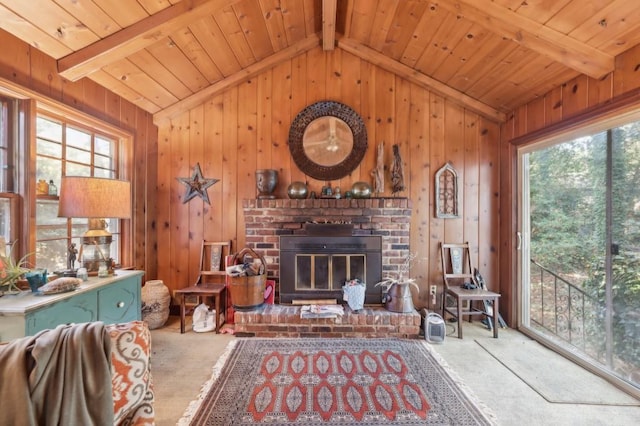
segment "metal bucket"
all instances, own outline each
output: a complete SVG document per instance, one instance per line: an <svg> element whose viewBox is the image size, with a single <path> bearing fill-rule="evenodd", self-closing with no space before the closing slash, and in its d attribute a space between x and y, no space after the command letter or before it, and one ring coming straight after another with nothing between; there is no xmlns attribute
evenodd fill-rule
<svg viewBox="0 0 640 426"><path fill-rule="evenodd" d="M405 313L413 312L415 310L412 299L410 284L405 284L393 283L387 292L384 296L384 305L386 309L392 312Z"/></svg>
<svg viewBox="0 0 640 426"><path fill-rule="evenodd" d="M266 270L266 263L263 257L248 247L235 254L233 259L232 264L236 264L236 262L243 262L244 256L250 252L256 257L260 259L263 265L264 274L260 275L250 276L228 277L228 289L230 293L231 301L233 308L238 311L243 311L256 309L262 306L264 302L264 294L267 277Z"/></svg>

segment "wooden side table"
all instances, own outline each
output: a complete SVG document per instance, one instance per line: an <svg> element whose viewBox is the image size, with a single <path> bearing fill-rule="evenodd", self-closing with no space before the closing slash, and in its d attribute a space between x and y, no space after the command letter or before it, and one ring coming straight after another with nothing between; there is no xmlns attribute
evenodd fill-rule
<svg viewBox="0 0 640 426"><path fill-rule="evenodd" d="M200 284L177 290L174 292L181 296L180 315L181 321L180 326L181 334L185 333L185 323L186 309L185 300L187 296L197 296L199 300L204 297L213 297L215 306L216 316L215 332L219 335L220 325L220 316L223 308L226 304L226 285L222 283L211 283L207 284ZM221 303L221 297L225 296L225 303Z"/></svg>

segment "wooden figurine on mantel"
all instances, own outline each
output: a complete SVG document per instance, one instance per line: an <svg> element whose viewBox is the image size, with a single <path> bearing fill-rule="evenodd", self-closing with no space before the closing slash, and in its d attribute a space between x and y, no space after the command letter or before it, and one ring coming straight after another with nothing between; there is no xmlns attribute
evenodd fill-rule
<svg viewBox="0 0 640 426"><path fill-rule="evenodd" d="M392 194L394 195L397 193L405 190L403 166L398 144L393 144L393 151L394 157L392 165L391 173L392 189Z"/></svg>
<svg viewBox="0 0 640 426"><path fill-rule="evenodd" d="M377 152L376 167L372 170L371 175L373 176L374 184L374 193L379 194L384 193L384 140L378 144L377 148Z"/></svg>

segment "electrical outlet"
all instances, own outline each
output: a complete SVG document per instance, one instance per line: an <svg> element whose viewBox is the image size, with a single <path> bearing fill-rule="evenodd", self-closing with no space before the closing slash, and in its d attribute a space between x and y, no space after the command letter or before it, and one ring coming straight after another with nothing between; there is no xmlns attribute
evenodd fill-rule
<svg viewBox="0 0 640 426"><path fill-rule="evenodd" d="M436 295L437 293L437 286L435 285L431 285L430 288L430 295Z"/></svg>

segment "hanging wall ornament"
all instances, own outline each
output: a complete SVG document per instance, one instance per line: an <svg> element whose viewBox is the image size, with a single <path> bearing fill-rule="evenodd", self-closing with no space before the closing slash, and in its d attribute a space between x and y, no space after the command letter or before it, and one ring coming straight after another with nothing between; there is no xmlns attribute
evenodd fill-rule
<svg viewBox="0 0 640 426"><path fill-rule="evenodd" d="M397 193L405 190L404 177L403 165L400 153L398 144L393 144L393 153L394 157L391 170L392 192L394 195Z"/></svg>
<svg viewBox="0 0 640 426"><path fill-rule="evenodd" d="M219 179L210 179L202 177L202 172L199 163L197 163L190 178L177 178L180 182L184 184L188 189L182 200L183 204L189 201L194 197L199 196L208 204L211 204L208 196L207 189L219 181Z"/></svg>
<svg viewBox="0 0 640 426"><path fill-rule="evenodd" d="M458 218L460 215L460 192L458 186L458 174L451 164L447 162L442 168L437 171L435 177L436 217L441 218Z"/></svg>

